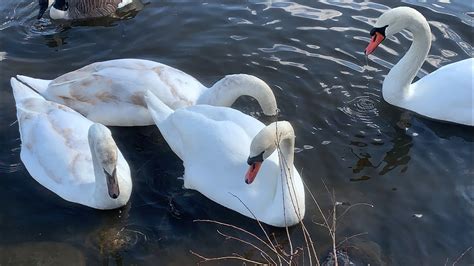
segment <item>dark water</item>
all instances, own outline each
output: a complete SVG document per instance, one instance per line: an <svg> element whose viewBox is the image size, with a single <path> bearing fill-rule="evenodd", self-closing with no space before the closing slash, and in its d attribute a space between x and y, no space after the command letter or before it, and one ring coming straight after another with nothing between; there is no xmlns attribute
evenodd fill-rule
<svg viewBox="0 0 474 266"><path fill-rule="evenodd" d="M182 69L208 86L229 73L247 73L256 75L268 82L276 94L282 118L291 121L297 134L295 165L327 214L332 208L322 180L335 192L341 214L350 204L371 203L374 207L355 207L338 222L338 240L360 233L367 233L345 243L344 247L356 264L423 265L443 265L449 259L448 265L473 244L474 192L474 129L467 127L431 121L389 105L381 97L381 86L384 76L410 46L410 34L399 34L388 41L367 62L362 52L368 42L370 26L384 10L401 4L397 1L358 2L320 1L164 1L152 0L143 10L120 21L101 21L87 25L54 25L47 19L35 21L36 1L2 0L0 4L0 188L0 258L0 264L18 263L18 258L46 261L54 249L61 264L78 263L120 265L190 264L198 261L188 250L210 256L229 255L235 252L254 258L260 257L252 248L218 236L215 225L193 222L194 219L212 219L234 224L261 235L261 231L253 221L213 203L196 192L182 189L183 165L167 146L155 127L111 129L132 170L134 189L129 206L121 210L102 212L66 202L39 185L29 175L19 159L20 141L9 77L19 74L50 79L93 62L117 58L141 58L154 60ZM471 1L428 1L403 3L416 8L427 17L434 37L431 50L420 77L444 65L472 56L473 34ZM307 214L305 220L321 258L327 257L331 240L324 229L311 222L322 220L316 207L307 196ZM255 102L243 98L235 107L260 118ZM284 230L265 226L288 249ZM294 246L302 246L301 231L296 227L290 230ZM472 250L460 260L458 266L474 263ZM225 229L227 233L246 238L243 233Z"/></svg>

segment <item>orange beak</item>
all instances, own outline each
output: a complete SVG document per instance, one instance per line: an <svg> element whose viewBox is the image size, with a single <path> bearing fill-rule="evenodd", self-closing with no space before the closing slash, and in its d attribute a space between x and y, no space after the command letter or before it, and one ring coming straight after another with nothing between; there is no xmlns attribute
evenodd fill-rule
<svg viewBox="0 0 474 266"><path fill-rule="evenodd" d="M372 38L370 42L365 50L365 54L368 55L372 53L385 38L381 33L377 32L376 31Z"/></svg>
<svg viewBox="0 0 474 266"><path fill-rule="evenodd" d="M250 184L254 181L256 176L257 176L258 172L259 171L262 164L262 162L256 162L251 165L250 165L249 169L246 174L245 178L245 182L248 184Z"/></svg>

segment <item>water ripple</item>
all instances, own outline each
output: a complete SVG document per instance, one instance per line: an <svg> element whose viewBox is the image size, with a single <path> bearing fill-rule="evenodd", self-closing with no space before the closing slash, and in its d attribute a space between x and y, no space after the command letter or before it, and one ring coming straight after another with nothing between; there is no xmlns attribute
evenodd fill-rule
<svg viewBox="0 0 474 266"><path fill-rule="evenodd" d="M379 111L377 110L377 106L380 100L376 95L365 95L363 96L359 96L345 103L345 106L341 107L338 107L338 109L351 118L352 121L357 122L362 122L370 127L375 128L379 128L375 121L379 115Z"/></svg>
<svg viewBox="0 0 474 266"><path fill-rule="evenodd" d="M12 173L17 172L23 169L23 165L21 162L17 163L15 163L11 164L0 161L0 173Z"/></svg>
<svg viewBox="0 0 474 266"><path fill-rule="evenodd" d="M280 8L291 14L292 16L305 18L319 21L323 21L333 19L337 17L342 16L342 13L336 10L328 9L320 9L307 6L291 2L278 2L276 3L272 3L271 8Z"/></svg>
<svg viewBox="0 0 474 266"><path fill-rule="evenodd" d="M320 54L315 54L299 48L288 45L282 44L275 44L270 48L259 48L259 50L266 53L287 52L293 52L305 55L306 56L318 58L323 59L334 62L349 68L362 74L365 70L365 67L356 64L352 62L331 56ZM299 67L305 70L308 70L303 64L292 62L291 65ZM275 56L272 56L272 59L275 59ZM280 59L277 56L276 59ZM274 61L282 62L278 60Z"/></svg>

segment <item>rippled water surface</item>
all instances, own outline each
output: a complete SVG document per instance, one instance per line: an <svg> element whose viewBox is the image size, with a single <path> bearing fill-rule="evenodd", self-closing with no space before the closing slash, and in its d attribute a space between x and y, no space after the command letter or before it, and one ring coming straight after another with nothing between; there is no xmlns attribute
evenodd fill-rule
<svg viewBox="0 0 474 266"><path fill-rule="evenodd" d="M261 235L261 231L255 222L216 204L196 192L182 189L182 163L170 150L155 127L129 128L111 128L116 140L132 170L134 189L129 205L121 210L101 212L64 201L35 182L19 160L20 142L9 78L17 74L50 79L93 62L118 58L140 58L158 61L183 70L208 85L231 73L249 73L266 80L275 92L281 112L280 118L292 122L297 136L295 165L327 214L332 208L323 180L341 204L337 209L341 213L351 205L362 202L373 204L373 207L353 207L338 223L338 242L358 233L365 233L341 245L356 265L443 265L448 258L448 265L473 244L474 164L474 130L468 127L432 121L389 105L380 95L383 78L409 47L412 37L406 31L387 40L367 61L363 54L372 24L383 11L401 4L397 1L281 1L277 0L221 1L149 1L140 12L128 14L120 21L105 20L79 25L54 24L47 18L36 21L36 0L2 0L0 4L0 189L0 264L14 264L29 258L38 261L54 255L66 265L72 263L123 265L189 264L199 261L189 250L208 256L230 255L234 252L258 259L258 252L233 240L226 240L216 232L217 226L192 221L196 219L212 219L234 224ZM449 63L471 57L473 44L472 7L469 0L427 1L407 1L402 4L417 8L428 19L433 36L432 48L418 78ZM322 260L329 254L330 238L325 230L312 222L321 222L321 216L307 195L306 223ZM234 107L262 119L254 101L242 98ZM287 248L285 230L266 227ZM295 245L302 245L301 231L296 227L289 230ZM458 266L474 263L472 250L460 260ZM227 230L231 234L245 238L243 233Z"/></svg>

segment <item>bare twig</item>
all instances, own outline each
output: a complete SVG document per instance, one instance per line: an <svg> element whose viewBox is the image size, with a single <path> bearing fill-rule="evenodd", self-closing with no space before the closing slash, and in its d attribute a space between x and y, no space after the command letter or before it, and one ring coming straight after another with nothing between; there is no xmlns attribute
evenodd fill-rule
<svg viewBox="0 0 474 266"><path fill-rule="evenodd" d="M350 209L357 206L362 206L360 205L365 206L372 207L373 209L374 205L367 203L355 203L357 204L353 204L346 208L342 214L337 217L337 219L341 219Z"/></svg>
<svg viewBox="0 0 474 266"><path fill-rule="evenodd" d="M215 257L209 258L201 255L191 250L189 250L191 254L192 254L198 257L203 260L200 263L215 261L228 260L238 260L255 264L256 265L265 265L265 263L263 262L252 260L246 258L241 256L235 256L237 255L231 256Z"/></svg>
<svg viewBox="0 0 474 266"><path fill-rule="evenodd" d="M236 237L222 233L221 231L217 230L218 233L223 236L227 239L232 239L248 245L256 249L261 252L262 257L268 261L268 259L270 259L274 266L276 263L267 253L257 246L252 243Z"/></svg>
<svg viewBox="0 0 474 266"><path fill-rule="evenodd" d="M338 247L344 243L345 242L346 242L351 239L362 235L366 235L369 233L367 232L363 232L361 233L355 234L349 237L345 237L345 239L339 242L336 246L337 247Z"/></svg>
<svg viewBox="0 0 474 266"><path fill-rule="evenodd" d="M244 229L237 226L221 222L213 220L194 220L194 222L203 222L212 223L229 227L245 233L253 237L263 244L272 251L279 257L277 258L283 259L287 264L288 262L280 253L273 244L270 241L271 245L263 240L263 239L252 233Z"/></svg>
<svg viewBox="0 0 474 266"><path fill-rule="evenodd" d="M255 220L256 220L259 226L265 235L269 243L276 252L276 248L275 246L271 240L268 234L257 217L255 215L250 209L239 197L234 194L230 193L233 196L239 200L243 205L251 214ZM281 265L280 257L282 256L278 256L278 259ZM278 255L279 255L277 251L276 253Z"/></svg>
<svg viewBox="0 0 474 266"><path fill-rule="evenodd" d="M471 246L465 250L452 264L452 266L454 266L464 255L472 249L472 246Z"/></svg>

